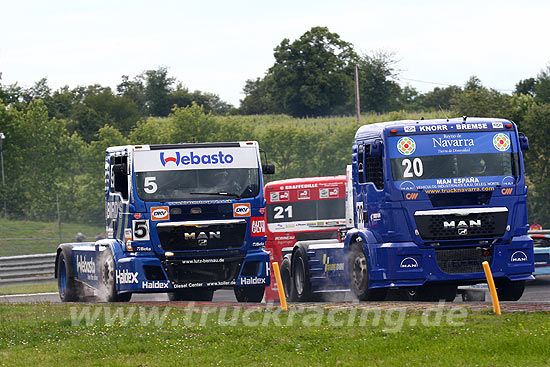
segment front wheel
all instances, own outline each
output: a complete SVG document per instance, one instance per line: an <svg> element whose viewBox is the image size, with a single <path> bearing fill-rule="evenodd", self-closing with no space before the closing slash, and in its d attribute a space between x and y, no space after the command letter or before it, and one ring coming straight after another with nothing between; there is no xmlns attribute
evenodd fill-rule
<svg viewBox="0 0 550 367"><path fill-rule="evenodd" d="M498 297L500 301L518 301L522 297L525 287L525 281L511 281L506 280L502 281L498 281L496 285Z"/></svg>
<svg viewBox="0 0 550 367"><path fill-rule="evenodd" d="M100 256L100 281L101 289L103 297L106 302L129 302L132 296L132 293L126 293L118 294L116 288L115 266L115 262L114 257L110 249L105 249Z"/></svg>
<svg viewBox="0 0 550 367"><path fill-rule="evenodd" d="M387 292L387 288L381 288L369 289L369 284L368 263L367 258L363 250L358 246L353 246L349 255L349 265L351 288L357 298L362 301L381 301L385 299Z"/></svg>
<svg viewBox="0 0 550 367"><path fill-rule="evenodd" d="M59 295L62 302L74 302L79 300L79 288L76 282L73 278L69 276L69 264L63 252L61 252L58 257L57 262L57 272L56 276L58 280L58 285Z"/></svg>
<svg viewBox="0 0 550 367"><path fill-rule="evenodd" d="M292 302L296 301L295 290L293 280L291 276L291 260L290 256L285 256L281 264L281 269L280 269L282 284L287 301Z"/></svg>
<svg viewBox="0 0 550 367"><path fill-rule="evenodd" d="M234 292L235 296L238 302L245 302L258 303L262 301L264 295L265 287L261 286L262 287L252 286L246 287L234 286Z"/></svg>

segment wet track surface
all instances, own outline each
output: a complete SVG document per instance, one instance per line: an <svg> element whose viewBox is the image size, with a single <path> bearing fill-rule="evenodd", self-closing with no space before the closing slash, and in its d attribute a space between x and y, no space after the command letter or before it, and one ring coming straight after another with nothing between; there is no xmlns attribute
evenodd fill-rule
<svg viewBox="0 0 550 367"><path fill-rule="evenodd" d="M430 302L414 302L404 301L399 292L393 291L389 297L392 301L376 302L355 302L349 294L343 302L329 302L293 303L292 305L305 308L314 307L325 307L329 308L336 307L344 309L353 308L409 309L414 310L421 310L433 307L438 303ZM501 302L502 311L532 311L541 310L550 311L550 276L541 276L528 284L522 297L518 302ZM39 294L0 296L0 303L60 303L58 293L41 293ZM134 294L130 303L154 305L169 305L177 307L184 307L188 302L170 302L166 293L157 294ZM212 305L251 306L263 306L267 304L238 304L231 289L222 289L214 292L214 298L212 302L197 302L196 304ZM488 310L492 309L490 297L487 293L486 302L464 302L459 294L453 303L447 303L442 307L466 307L473 310Z"/></svg>

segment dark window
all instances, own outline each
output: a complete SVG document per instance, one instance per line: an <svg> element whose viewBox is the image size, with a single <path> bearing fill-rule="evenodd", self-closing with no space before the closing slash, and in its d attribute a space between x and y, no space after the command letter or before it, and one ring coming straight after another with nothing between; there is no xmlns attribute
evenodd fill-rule
<svg viewBox="0 0 550 367"><path fill-rule="evenodd" d="M372 148L370 144L365 146L365 160L366 178L366 182L371 182L379 189L383 189L384 187L383 170L382 155L380 154L371 155Z"/></svg>
<svg viewBox="0 0 550 367"><path fill-rule="evenodd" d="M128 172L127 157L112 157L111 160L112 169L114 184L113 192L120 193L124 200L128 200Z"/></svg>

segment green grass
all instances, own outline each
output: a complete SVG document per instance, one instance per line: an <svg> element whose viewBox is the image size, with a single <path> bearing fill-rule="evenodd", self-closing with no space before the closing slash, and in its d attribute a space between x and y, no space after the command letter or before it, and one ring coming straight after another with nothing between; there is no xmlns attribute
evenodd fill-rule
<svg viewBox="0 0 550 367"><path fill-rule="evenodd" d="M0 295L30 294L35 293L57 292L58 290L56 280L51 281L38 283L26 284L10 285L0 286Z"/></svg>
<svg viewBox="0 0 550 367"><path fill-rule="evenodd" d="M34 254L54 252L59 243L59 230L57 222L42 222L24 221L0 219L0 256L8 256ZM71 223L62 223L62 236L63 242L72 242L76 233L81 232L85 235L87 240L94 241L96 235L105 232L105 227L101 226L86 225ZM53 240L9 240L11 241L1 240L8 238L43 239L48 237Z"/></svg>
<svg viewBox="0 0 550 367"><path fill-rule="evenodd" d="M326 309L321 322L314 326L303 326L314 319L318 309L293 314L294 326L287 326L287 314L279 313L280 326L272 322L262 325L264 314L248 309L250 321L259 321L259 326L248 326L240 318L236 324L224 326L217 321L224 319L218 311L213 311L200 323L201 314L174 307L160 307L155 310L167 317L161 326L141 324L138 314L147 315L154 308L135 305L94 305L44 304L40 305L14 304L0 306L0 366L72 366L76 365L97 366L207 366L211 365L234 366L367 366L547 366L550 359L550 312L511 313L498 317L488 312L468 311L462 325L448 325L445 315L441 326L434 325L421 322L422 316L417 312L408 312L402 319L404 327L399 331L387 332L387 314L383 314L379 325L372 316L363 326L332 326ZM103 316L106 308L110 313L123 312L126 316L133 309L134 315L127 324L119 318L113 321L100 317L98 322L73 326L71 319L71 308L74 315L79 315L87 308L91 314L99 310ZM332 319L344 322L349 319L352 311L333 311ZM389 320L397 318L396 314L390 314ZM234 309L228 309L227 318L231 315ZM270 309L267 315L276 316Z"/></svg>

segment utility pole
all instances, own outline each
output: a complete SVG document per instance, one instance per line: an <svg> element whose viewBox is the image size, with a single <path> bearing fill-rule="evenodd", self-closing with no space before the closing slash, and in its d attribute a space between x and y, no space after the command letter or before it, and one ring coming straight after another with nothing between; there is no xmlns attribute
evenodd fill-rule
<svg viewBox="0 0 550 367"><path fill-rule="evenodd" d="M3 151L2 144L5 137L5 135L4 134L0 132L0 157L1 163L2 183L4 191L3 195L4 197L3 208L4 214L4 218L7 218L6 196L5 189L5 179L4 168Z"/></svg>
<svg viewBox="0 0 550 367"><path fill-rule="evenodd" d="M360 124L360 107L359 88L358 70L358 66L356 64L355 69L355 93L356 115L358 124Z"/></svg>

